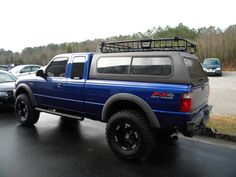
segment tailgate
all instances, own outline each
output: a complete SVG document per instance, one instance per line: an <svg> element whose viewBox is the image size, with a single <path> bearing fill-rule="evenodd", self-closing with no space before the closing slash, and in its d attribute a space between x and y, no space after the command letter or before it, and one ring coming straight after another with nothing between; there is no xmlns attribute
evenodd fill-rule
<svg viewBox="0 0 236 177"><path fill-rule="evenodd" d="M184 58L184 62L187 69L188 76L192 86L192 111L193 111L208 103L209 89L209 82L207 76L202 67L200 63L197 59Z"/></svg>
<svg viewBox="0 0 236 177"><path fill-rule="evenodd" d="M194 86L192 88L192 111L196 110L198 108L207 104L208 103L209 91L209 83L207 82L200 85L196 86Z"/></svg>

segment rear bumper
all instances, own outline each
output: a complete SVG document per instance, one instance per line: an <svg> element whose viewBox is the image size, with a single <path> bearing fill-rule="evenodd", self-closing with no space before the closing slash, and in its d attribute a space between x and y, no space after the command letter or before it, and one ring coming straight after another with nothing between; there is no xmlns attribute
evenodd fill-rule
<svg viewBox="0 0 236 177"><path fill-rule="evenodd" d="M213 106L209 105L207 106L191 119L191 121L187 121L187 131L190 132L194 132L199 129L204 125L206 124L209 118L209 114L212 108L212 107Z"/></svg>

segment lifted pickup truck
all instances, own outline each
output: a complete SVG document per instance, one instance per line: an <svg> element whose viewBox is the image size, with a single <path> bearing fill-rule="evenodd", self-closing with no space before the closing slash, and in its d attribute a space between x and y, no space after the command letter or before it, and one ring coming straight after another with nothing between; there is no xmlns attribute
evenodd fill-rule
<svg viewBox="0 0 236 177"><path fill-rule="evenodd" d="M156 137L159 132L165 132L169 135L176 134L178 130L186 136L192 136L194 132L206 123L212 106L208 105L209 86L208 79L202 67L194 53L196 50L196 45L187 39L177 38L172 38L141 40L131 41L105 42L100 44L100 52L96 53L79 53L63 54L55 56L47 66L37 71L36 75L31 78L17 80L15 94L16 98L15 109L16 116L21 124L26 125L33 125L38 121L40 112L45 112L69 118L81 120L85 118L93 119L107 123L106 132L107 141L112 151L119 157L126 160L137 160L145 158L150 154L155 146Z"/></svg>

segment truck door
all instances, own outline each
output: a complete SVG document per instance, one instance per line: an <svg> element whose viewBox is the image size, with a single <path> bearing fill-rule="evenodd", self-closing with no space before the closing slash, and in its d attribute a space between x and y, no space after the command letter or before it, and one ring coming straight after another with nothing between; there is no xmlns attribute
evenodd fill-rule
<svg viewBox="0 0 236 177"><path fill-rule="evenodd" d="M84 74L84 69L86 57L84 56L74 56L72 62L70 78L67 79L67 82L65 87L66 91L66 94L67 98L65 102L65 108L68 110L79 113L84 113L84 87L85 83Z"/></svg>
<svg viewBox="0 0 236 177"><path fill-rule="evenodd" d="M36 96L39 101L39 102L42 107L44 106L57 109L64 109L66 96L65 87L66 80L65 76L67 63L68 61L68 57L59 57L54 59L53 59L46 69L46 77L44 78L38 78L37 83L35 87L35 92Z"/></svg>

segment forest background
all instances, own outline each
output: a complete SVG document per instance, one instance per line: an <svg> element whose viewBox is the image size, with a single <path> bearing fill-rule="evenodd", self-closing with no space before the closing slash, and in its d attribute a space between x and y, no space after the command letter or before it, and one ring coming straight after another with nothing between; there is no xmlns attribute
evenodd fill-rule
<svg viewBox="0 0 236 177"><path fill-rule="evenodd" d="M32 47L28 47L24 48L21 52L13 52L10 50L0 49L0 64L10 64L14 63L21 64L38 64L43 66L47 64L53 56L63 53L80 52L87 52L96 51L98 44L104 41L137 40L135 39L152 38L156 38L175 37L177 36L189 39L193 41L197 44L197 55L201 62L206 58L216 57L220 59L224 66L224 70L236 70L236 25L231 25L224 30L214 27L215 26L204 27L197 29L191 29L183 24L181 22L178 26L174 27L167 26L163 28L164 27L154 27L151 29L149 29L145 32L138 32L131 35L122 35L112 36L105 39L98 39L88 40L80 42L67 42L59 44L49 44L45 46Z"/></svg>

